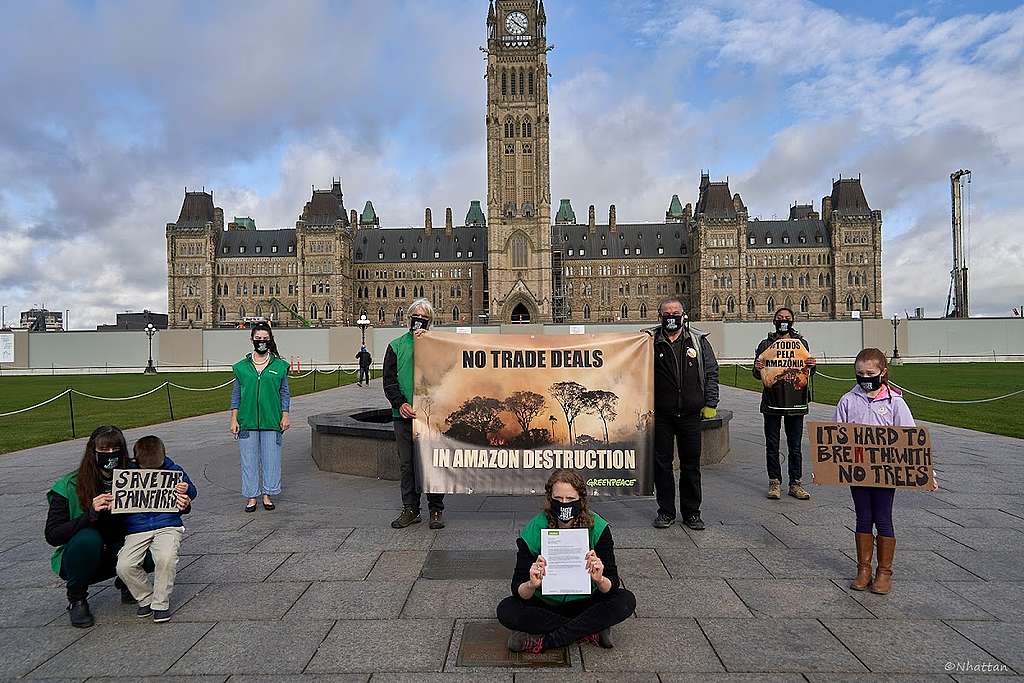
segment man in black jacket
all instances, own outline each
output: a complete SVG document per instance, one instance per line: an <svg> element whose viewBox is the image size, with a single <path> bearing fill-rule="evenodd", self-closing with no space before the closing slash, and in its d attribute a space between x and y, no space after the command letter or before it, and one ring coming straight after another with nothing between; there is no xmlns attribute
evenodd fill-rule
<svg viewBox="0 0 1024 683"><path fill-rule="evenodd" d="M772 386L763 388L760 410L764 417L767 471L769 478L768 499L781 499L780 429L784 421L788 448L789 495L800 500L806 500L811 497L802 485L802 450L801 445L804 415L808 413L809 390L807 384L797 390L791 383L777 382ZM781 339L798 339L809 352L809 343L793 329L794 312L786 306L775 311L773 322L776 331L760 342L754 354L753 377L760 380L764 364L760 356L769 346ZM803 361L812 374L815 370L816 360L811 357Z"/></svg>
<svg viewBox="0 0 1024 683"><path fill-rule="evenodd" d="M700 468L701 446L701 420L716 417L719 398L718 363L706 333L690 327L686 322L681 301L670 297L659 306L660 327L649 331L654 336L654 402L655 406L654 479L659 512L652 526L666 529L673 524L676 516L674 472L674 448L678 446L680 465L679 493L682 523L694 530L705 529L700 514L702 493Z"/></svg>
<svg viewBox="0 0 1024 683"><path fill-rule="evenodd" d="M370 379L369 369L372 363L372 356L368 351L364 344L355 356L358 362L358 386L368 386Z"/></svg>

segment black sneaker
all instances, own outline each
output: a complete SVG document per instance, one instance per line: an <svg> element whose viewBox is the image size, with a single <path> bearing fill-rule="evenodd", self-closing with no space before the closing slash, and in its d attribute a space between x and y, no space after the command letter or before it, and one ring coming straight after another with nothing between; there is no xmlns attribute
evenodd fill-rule
<svg viewBox="0 0 1024 683"><path fill-rule="evenodd" d="M675 518L661 512L652 523L653 527L660 529L668 528L672 526Z"/></svg>
<svg viewBox="0 0 1024 683"><path fill-rule="evenodd" d="M442 511L430 511L429 524L428 523L429 528L434 530L446 528L442 518Z"/></svg>
<svg viewBox="0 0 1024 683"><path fill-rule="evenodd" d="M87 600L84 598L80 600L74 600L70 602L67 608L69 615L71 626L78 628L88 628L93 626L95 622Z"/></svg>
<svg viewBox="0 0 1024 683"><path fill-rule="evenodd" d="M598 643L602 648L609 649L614 647L614 643L611 636L610 626L609 628L604 629L598 633Z"/></svg>
<svg viewBox="0 0 1024 683"><path fill-rule="evenodd" d="M144 606L140 606L137 608L136 615L139 618L145 618L151 616L153 613L153 611L149 605Z"/></svg>
<svg viewBox="0 0 1024 683"><path fill-rule="evenodd" d="M153 621L156 623L161 623L169 621L171 617L169 610L152 610Z"/></svg>
<svg viewBox="0 0 1024 683"><path fill-rule="evenodd" d="M701 518L699 513L696 514L690 515L683 518L682 524L683 524L693 530L705 530L705 525Z"/></svg>
<svg viewBox="0 0 1024 683"><path fill-rule="evenodd" d="M402 513L396 519L391 522L391 527L397 529L404 528L422 521L419 510L411 507L404 507Z"/></svg>

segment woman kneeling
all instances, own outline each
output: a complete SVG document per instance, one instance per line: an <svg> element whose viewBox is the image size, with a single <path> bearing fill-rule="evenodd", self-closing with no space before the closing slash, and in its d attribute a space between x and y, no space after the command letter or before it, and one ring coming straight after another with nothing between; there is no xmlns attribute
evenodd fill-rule
<svg viewBox="0 0 1024 683"><path fill-rule="evenodd" d="M607 648L613 647L609 628L632 615L636 604L634 595L622 587L617 573L610 527L604 519L589 510L585 480L572 470L556 470L547 481L545 508L526 525L517 540L518 556L511 587L513 594L497 606L497 617L500 623L513 632L507 643L511 651L539 653L547 649L562 647L576 641L584 641ZM540 555L541 531L546 528L584 528L589 530L589 551L585 557L591 580L591 594L546 596L542 588L546 567L545 558Z"/></svg>

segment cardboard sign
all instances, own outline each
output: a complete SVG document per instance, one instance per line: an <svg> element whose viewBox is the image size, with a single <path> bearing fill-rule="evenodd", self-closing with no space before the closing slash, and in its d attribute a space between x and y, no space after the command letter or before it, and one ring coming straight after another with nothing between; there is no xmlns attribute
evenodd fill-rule
<svg viewBox="0 0 1024 683"><path fill-rule="evenodd" d="M853 423L808 422L808 433L811 446L814 480L815 484L920 489L930 489L934 484L930 436L924 427L866 425Z"/></svg>
<svg viewBox="0 0 1024 683"><path fill-rule="evenodd" d="M120 514L150 512L179 512L176 500L176 485L183 481L183 472L158 469L114 469L112 492L113 497L112 514Z"/></svg>
<svg viewBox="0 0 1024 683"><path fill-rule="evenodd" d="M805 360L812 357L800 339L793 338L779 339L767 347L758 358L764 363L764 367L760 372L761 378L765 387L771 388L780 382L791 385L793 389L802 391L807 385L808 381L809 371L805 366Z"/></svg>

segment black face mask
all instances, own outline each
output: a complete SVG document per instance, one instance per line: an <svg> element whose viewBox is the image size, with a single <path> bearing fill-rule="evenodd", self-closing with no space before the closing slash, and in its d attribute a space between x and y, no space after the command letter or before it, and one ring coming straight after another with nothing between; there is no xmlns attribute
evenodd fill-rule
<svg viewBox="0 0 1024 683"><path fill-rule="evenodd" d="M681 314L677 315L671 315L663 314L661 317L661 326L665 332L672 333L681 329L683 322L683 317Z"/></svg>
<svg viewBox="0 0 1024 683"><path fill-rule="evenodd" d="M570 522L581 514L582 510L582 500L577 500L567 503L552 499L550 502L552 514L562 523L566 523Z"/></svg>
<svg viewBox="0 0 1024 683"><path fill-rule="evenodd" d="M783 334L792 332L792 321L786 320L775 320L774 325L777 333Z"/></svg>
<svg viewBox="0 0 1024 683"><path fill-rule="evenodd" d="M269 351L270 345L269 340L252 340L254 349L257 353L261 354L265 354Z"/></svg>
<svg viewBox="0 0 1024 683"><path fill-rule="evenodd" d="M868 376L857 374L856 377L858 385L866 392L876 391L881 388L883 381L882 375L872 376Z"/></svg>
<svg viewBox="0 0 1024 683"><path fill-rule="evenodd" d="M101 469L101 473L112 472L113 469L117 468L125 451L119 449L115 451L107 452L95 451L94 454L97 466Z"/></svg>
<svg viewBox="0 0 1024 683"><path fill-rule="evenodd" d="M420 316L410 316L410 330L414 331L419 329L428 330L430 323L430 319Z"/></svg>

